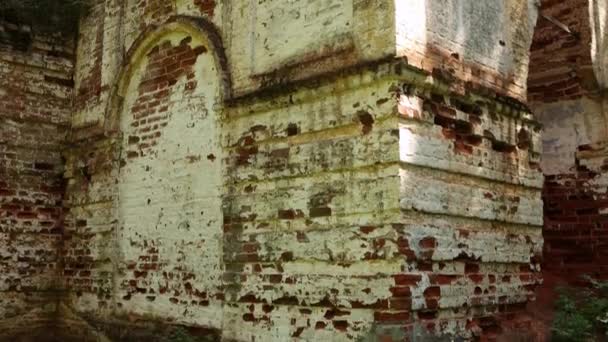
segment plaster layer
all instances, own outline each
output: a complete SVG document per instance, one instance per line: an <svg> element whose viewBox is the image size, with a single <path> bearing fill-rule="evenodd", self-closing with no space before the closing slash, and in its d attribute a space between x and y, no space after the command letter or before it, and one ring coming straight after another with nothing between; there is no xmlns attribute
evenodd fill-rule
<svg viewBox="0 0 608 342"><path fill-rule="evenodd" d="M420 340L439 338L493 338L511 326L527 327L523 310L539 281L539 254L542 249L541 218L540 127L523 104L528 51L537 8L529 1L443 2L306 1L108 0L97 3L82 21L76 62L74 108L69 148L64 150L66 183L59 285L64 290L57 311L68 338L160 340L180 331L210 340L331 341ZM428 21L421 27L411 25L414 17ZM490 23L488 31L480 32L481 23Z"/></svg>

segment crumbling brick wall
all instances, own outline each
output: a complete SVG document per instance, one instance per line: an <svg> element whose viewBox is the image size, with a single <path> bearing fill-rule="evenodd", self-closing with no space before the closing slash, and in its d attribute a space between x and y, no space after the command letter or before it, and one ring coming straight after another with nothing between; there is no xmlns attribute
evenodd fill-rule
<svg viewBox="0 0 608 342"><path fill-rule="evenodd" d="M296 91L274 98L270 104L253 98L230 111L227 133L234 150L228 166L231 188L225 222L227 300L239 303L226 306L224 335L240 341L269 334L307 339L347 339L351 336L397 340L454 334L462 336L497 335L505 322L491 318L495 316L516 322L537 285L540 248L540 187L543 181L538 170L539 128L525 111L508 114L497 111L493 100L478 98L474 101L457 94L429 88L401 74L382 79L385 66L369 71L358 71L373 83L356 83L359 73L345 79L347 84L358 84L333 96L335 83L318 88L315 93ZM279 322L289 333L273 332L270 327Z"/></svg>
<svg viewBox="0 0 608 342"><path fill-rule="evenodd" d="M552 175L547 177L544 190L546 226L544 236L548 243L546 255L547 261L544 270L565 280L572 285L581 285L589 283L582 276L588 276L605 281L608 277L608 264L606 252L608 241L606 230L608 226L606 193L605 188L605 167L599 156L595 156L591 159L580 159L575 171L568 174ZM583 150L579 155L598 153L587 146L583 146Z"/></svg>
<svg viewBox="0 0 608 342"><path fill-rule="evenodd" d="M535 29L533 42L531 47L529 76L528 81L528 99L530 103L548 103L576 99L589 94L597 90L592 63L590 46L592 41L589 14L589 0L556 1L548 0L542 0L540 9L542 14L560 22L568 28L570 32L543 17L539 19Z"/></svg>
<svg viewBox="0 0 608 342"><path fill-rule="evenodd" d="M580 156L588 150L596 150L606 135L606 125L597 83L594 75L590 48L592 40L589 15L589 4L587 0L567 1L547 1L541 1L541 12L564 24L570 32L544 18L539 20L531 51L531 62L529 82L529 97L531 106L545 127L544 142L543 173L547 174L543 197L545 202L544 249L544 268L551 283L551 276L557 276L568 282L582 284L584 274L596 276L602 271L602 246L605 240L602 211L605 207L604 198L605 188L595 180L605 172L600 165L584 166L589 163Z"/></svg>
<svg viewBox="0 0 608 342"><path fill-rule="evenodd" d="M401 168L401 202L402 218L407 217L404 234L415 253L419 271L430 280L430 286L425 291L425 303L419 307L418 318L423 321L430 318L450 316L457 322L459 318L467 331L474 335L482 330L485 337L503 333L502 329L525 322L522 317L526 302L534 298L534 290L540 279L539 265L542 242L541 233L542 218L538 216L542 206L539 190L543 181L538 166L540 155L540 127L524 107L499 107L496 99L463 96L453 92L445 93L438 89L424 91L417 89L412 93L400 96ZM518 332L529 331L524 325L516 328ZM480 319L470 319L464 312Z"/></svg>
<svg viewBox="0 0 608 342"><path fill-rule="evenodd" d="M446 337L497 337L506 326L525 331L523 310L538 282L541 216L538 126L523 103L528 37L535 8L498 6L502 23L525 21L502 42L495 39L498 31L478 41L499 57L517 62L499 67L487 62L491 58L459 37L400 53L395 45L395 9L391 2L312 1L305 6L295 2L252 2L176 1L167 6L156 0L128 1L110 0L97 4L83 20L75 76L76 89L70 146L65 150L67 187L61 279L67 291L58 315L66 338L161 339L180 326L191 334L226 340L394 340ZM484 16L468 18L468 30ZM430 8L428 21L432 24L438 6ZM430 26L428 36L437 34L440 25ZM478 13L497 12L483 4Z"/></svg>
<svg viewBox="0 0 608 342"><path fill-rule="evenodd" d="M3 38L0 47L0 265L0 322L3 339L26 326L31 336L54 317L53 311L59 298L59 279L61 264L60 258L63 214L62 201L64 190L62 153L65 147L71 117L70 98L72 93L73 47L71 43L49 37L32 34L31 28L0 21L0 34Z"/></svg>
<svg viewBox="0 0 608 342"><path fill-rule="evenodd" d="M606 278L606 258L604 250L606 243L605 207L606 187L603 180L605 174L602 155L607 132L602 96L594 71L592 56L592 35L590 19L590 5L588 0L555 1L542 0L540 10L545 17L539 19L532 44L528 85L528 95L530 106L536 117L543 125L543 155L541 166L545 179L543 190L544 214L543 238L544 242L542 267L544 283L537 293L538 302L530 307L540 320L550 325L554 303L557 297L556 290L557 286L574 285L581 286L587 283L583 276Z"/></svg>
<svg viewBox="0 0 608 342"><path fill-rule="evenodd" d="M215 125L220 115L216 109L223 81L218 75L211 43L201 38L200 32L182 32L177 25L175 31L160 30L152 46L145 33L129 52L129 68L119 80L123 86L117 94L121 99L120 109L111 125L120 134L96 135L95 125L79 122L81 132L74 135L74 148L67 153L66 177L70 180L66 195L66 205L71 208L66 220L66 234L64 246L64 282L69 291L66 301L71 309L71 326L86 325L74 332L74 338L90 331L83 318L90 318L92 322L108 322L101 317L116 319L110 331L103 329L111 338L124 334L116 326L127 325L125 333L133 338L158 338L149 328L135 331L136 322L128 323L123 317L143 317L160 322L158 326L171 327L170 322L198 327L196 332L215 337L221 320L221 285L223 269L221 263L221 167L223 160ZM148 32L157 32L151 26Z"/></svg>

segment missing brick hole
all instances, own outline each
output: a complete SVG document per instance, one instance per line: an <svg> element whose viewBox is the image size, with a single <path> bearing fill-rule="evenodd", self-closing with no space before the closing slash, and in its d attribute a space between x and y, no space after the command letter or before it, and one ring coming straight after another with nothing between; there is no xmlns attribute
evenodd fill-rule
<svg viewBox="0 0 608 342"><path fill-rule="evenodd" d="M365 135L371 132L374 122L373 116L369 113L365 111L360 111L356 113L359 120L363 127L361 132Z"/></svg>
<svg viewBox="0 0 608 342"><path fill-rule="evenodd" d="M299 134L300 131L298 125L294 123L290 123L287 128L286 133L287 131L287 136L294 136L298 134Z"/></svg>
<svg viewBox="0 0 608 342"><path fill-rule="evenodd" d="M593 147L589 144L586 144L578 146L577 150L580 151L592 151L593 149Z"/></svg>
<svg viewBox="0 0 608 342"><path fill-rule="evenodd" d="M481 116L483 114L483 110L482 109L479 105L475 104L471 104L455 98L451 98L450 102L452 106L453 106L459 110L468 114L472 114L477 116Z"/></svg>
<svg viewBox="0 0 608 342"><path fill-rule="evenodd" d="M520 149L526 149L530 148L531 144L531 138L530 133L526 130L522 128L518 133L517 140L518 141L517 146Z"/></svg>
<svg viewBox="0 0 608 342"><path fill-rule="evenodd" d="M456 135L463 136L468 136L473 134L473 128L471 123L461 120L456 120L439 115L436 115L434 119L435 124L442 127L446 129L453 130Z"/></svg>
<svg viewBox="0 0 608 342"><path fill-rule="evenodd" d="M44 81L48 83L53 83L64 87L73 88L74 86L74 82L73 78L65 79L67 78L54 77L46 75L44 77Z"/></svg>
<svg viewBox="0 0 608 342"><path fill-rule="evenodd" d="M441 104L445 104L445 98L442 94L434 93L432 94L431 95L431 99L433 102Z"/></svg>
<svg viewBox="0 0 608 342"><path fill-rule="evenodd" d="M508 154L514 153L516 150L516 146L508 144L508 143L500 141L494 140L492 140L492 149L497 152Z"/></svg>
<svg viewBox="0 0 608 342"><path fill-rule="evenodd" d="M478 146L482 144L483 139L481 136L475 135L471 135L466 137L466 143L473 146Z"/></svg>
<svg viewBox="0 0 608 342"><path fill-rule="evenodd" d="M463 121L454 121L454 128L457 135L461 135L465 136L471 135L473 131L472 126L470 123Z"/></svg>
<svg viewBox="0 0 608 342"><path fill-rule="evenodd" d="M92 180L92 175L90 172L89 167L90 166L86 165L81 168L81 172L82 176L86 179L86 181L90 183Z"/></svg>
<svg viewBox="0 0 608 342"><path fill-rule="evenodd" d="M434 124L442 127L445 128L453 129L454 127L454 120L448 118L443 116L437 115L434 118Z"/></svg>
<svg viewBox="0 0 608 342"><path fill-rule="evenodd" d="M50 164L52 163L40 162L36 162L34 163L34 167L36 170L43 171L50 171L54 170L54 165Z"/></svg>

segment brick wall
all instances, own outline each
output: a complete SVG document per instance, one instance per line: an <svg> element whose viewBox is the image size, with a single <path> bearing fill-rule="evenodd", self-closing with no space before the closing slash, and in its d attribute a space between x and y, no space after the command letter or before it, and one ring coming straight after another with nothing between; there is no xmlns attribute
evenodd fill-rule
<svg viewBox="0 0 608 342"><path fill-rule="evenodd" d="M81 37L85 36L88 39L79 39L79 43L76 50L76 62L75 67L78 71L75 75L75 89L73 109L76 113L95 111L96 105L103 98L102 94L108 90L102 83L102 73L104 52L103 48L105 21L106 14L104 4L106 3L100 1L90 8L87 15L83 20L79 33ZM78 124L78 120L74 123Z"/></svg>
<svg viewBox="0 0 608 342"><path fill-rule="evenodd" d="M75 222L84 237L72 241L67 254L88 253L91 257L83 272L67 270L74 291L69 302L78 313L98 323L106 312L123 319L109 326L121 326L152 318L162 321L218 329L225 340L241 340L275 338L350 340L381 337L397 341L410 336L462 335L496 336L505 325L525 329L521 314L526 302L533 298L539 249L539 212L538 127L523 112L511 117L492 108L496 104L490 99L476 101L439 91L431 92L409 78L392 72L397 66L389 64L359 70L315 84L315 89L295 89L230 101L221 124L221 151L205 154L172 158L179 164L163 165L162 149L172 146L164 137L173 137L186 147L197 139L178 137L161 127L157 145L138 147L139 139L138 106L147 77L135 76L121 120L124 139L113 142L122 146L122 154L106 154L118 148L111 143L85 144L68 160L75 187L68 189L74 199L84 199L83 209L71 209L69 222ZM179 171L184 177L202 166L207 175L219 159L224 167L221 278L213 280L213 265L204 259L215 254L211 237L200 240L191 228L200 227L203 236L214 231L218 222L208 225L194 216L187 230L182 221L164 218L180 215L176 208L188 218L190 207L179 204L186 188L177 179L166 183L153 175L162 167L166 178ZM173 123L190 114L169 101L168 115ZM194 267L187 260L198 254L189 245L204 249L206 257L195 262L205 268ZM183 73L177 94L187 95L188 73ZM177 38L166 51L189 43ZM162 45L146 54L151 64ZM185 260L175 254L174 245L187 252ZM109 231L116 229L121 239L113 240ZM99 328L109 336L111 327ZM398 89L411 89L406 95ZM76 286L82 277L84 287Z"/></svg>
<svg viewBox="0 0 608 342"><path fill-rule="evenodd" d="M399 96L400 132L400 168L401 186L400 199L401 219L404 223L403 240L407 239L413 252L414 268L425 280L424 302L414 302L418 320L424 322L436 317L439 322L428 321L428 326L435 336L442 333L441 317L448 317L471 336L494 337L498 335L516 333L511 338L526 331L533 335L524 314L526 302L534 300L534 290L540 278L539 265L542 243L541 232L542 218L538 215L542 207L540 192L542 177L539 171L540 143L540 127L524 107L499 107L496 99L476 96L474 92L462 97L441 88L419 89L410 87Z"/></svg>
<svg viewBox="0 0 608 342"><path fill-rule="evenodd" d="M1 22L3 35L19 35L19 44L10 40L0 45L0 139L0 304L0 321L4 338L9 338L13 332L27 325L32 333L53 316L47 316L58 299L58 278L61 266L59 256L63 226L62 198L64 192L62 151L65 147L66 137L70 122L70 112L72 84L73 53L71 44L39 36L34 36L24 27Z"/></svg>
<svg viewBox="0 0 608 342"><path fill-rule="evenodd" d="M363 70L344 81L333 82L310 93L298 91L277 97L269 103L254 98L231 111L226 129L233 160L228 165L230 191L224 219L227 279L224 336L239 340L272 336L347 340L351 337L396 340L455 334L462 336L496 336L510 323L524 331L521 315L537 284L540 247L540 187L543 179L538 171L539 130L528 114L511 117L492 108L497 104L489 99L475 101L455 95L430 90L408 78L382 79L363 84L355 80L379 77L392 67L380 66L370 75ZM334 90L343 82L357 87ZM286 331L273 331L272 325L280 324Z"/></svg>
<svg viewBox="0 0 608 342"><path fill-rule="evenodd" d="M546 241L545 252L546 263L544 269L554 275L567 280L573 285L582 285L588 282L580 276L585 275L604 280L608 279L608 257L606 253L606 247L608 243L608 218L605 213L608 206L603 178L605 177L603 167L588 169L583 159L579 164L575 173L566 175L553 175L548 177L545 185L543 198L545 202L545 221L544 236Z"/></svg>
<svg viewBox="0 0 608 342"><path fill-rule="evenodd" d="M350 340L372 335L374 323L395 319L410 323L411 294L409 288L419 277L415 275L397 277L407 258L397 252L395 226L398 214L398 135L392 95L387 91L392 83L379 72L364 71L326 81L312 90L294 90L286 93L278 92L267 99L255 96L235 102L228 111L223 142L227 152L227 194L224 200L224 218L225 306L223 335L228 341L273 338ZM272 325L282 326L275 330Z"/></svg>
<svg viewBox="0 0 608 342"><path fill-rule="evenodd" d="M556 19L570 29L571 34L544 18L539 18L535 31L531 49L528 85L528 99L531 103L542 102L552 102L576 99L594 92L597 88L591 58L591 36L588 0L575 0L565 1L543 0L541 4L541 13Z"/></svg>
<svg viewBox="0 0 608 342"><path fill-rule="evenodd" d="M538 11L535 0L507 1L491 1L487 2L451 0L438 1L434 0L404 0L395 3L397 54L405 56L410 64L432 73L436 77L461 87L471 89L475 87L480 92L492 91L526 102L526 86L531 38L537 19Z"/></svg>
<svg viewBox="0 0 608 342"><path fill-rule="evenodd" d="M545 246L543 267L548 275L560 277L565 281L581 284L581 275L592 272L598 265L596 245L601 244L603 217L598 210L603 207L602 195L593 195L603 191L593 180L604 172L601 168L590 170L583 166L576 154L605 139L605 123L598 94L599 90L593 71L590 46L591 40L589 17L589 4L587 0L559 1L541 1L541 12L558 20L570 29L571 34L546 19L539 19L531 51L531 61L529 83L529 97L531 106L545 126L544 141L543 171L547 176L543 192L545 224L544 229Z"/></svg>
<svg viewBox="0 0 608 342"><path fill-rule="evenodd" d="M155 0L125 2L110 0L98 4L83 21L78 53L74 118L65 167L66 189L61 281L68 291L58 312L65 335L84 339L108 338L161 339L179 327L194 335L231 340L394 340L458 336L466 338L495 338L510 328L522 335L528 324L522 312L538 281L541 215L539 157L539 127L521 102L508 96L520 97L523 86L478 60L489 57L469 46L467 63L454 51L432 54L433 60L408 59L410 63L383 58L395 49L391 22L372 19L391 12L391 7L380 3L341 2L334 6L320 3L288 13L309 24L322 25L320 18L335 16L336 32L323 37L321 48L309 41L300 50L291 48L302 34L283 18L262 17L265 8L281 13L289 9L285 3L236 1L228 7L213 1L180 1L168 6ZM528 38L510 33L509 43L521 50ZM162 24L173 14L204 16L208 21L181 18ZM220 26L230 60L226 64L219 34L210 22ZM286 60L266 59L268 43ZM240 23L247 10L259 14L251 25ZM311 10L319 10L312 17L298 16ZM288 31L273 35L275 28L288 27ZM323 27L308 27L306 32L323 31ZM230 90L241 89L236 98Z"/></svg>
<svg viewBox="0 0 608 342"><path fill-rule="evenodd" d="M178 4L159 0L140 0L127 2L120 0L106 0L95 3L81 22L77 50L75 85L77 90L75 100L73 126L79 128L96 126L103 123L103 114L122 64L124 55L144 30L164 23L169 17L179 14L206 18L216 21L215 9L219 6L213 1L207 0L183 1Z"/></svg>
<svg viewBox="0 0 608 342"><path fill-rule="evenodd" d="M605 171L601 166L601 157L594 156L591 161L583 155L591 152L601 155L596 149L605 139L607 132L601 96L594 73L591 55L591 36L588 0L557 1L545 0L541 2L541 13L556 19L570 29L570 33L544 18L539 18L531 50L530 75L528 82L528 96L532 110L543 125L543 156L541 166L546 177L543 189L544 215L543 237L544 243L542 264L544 283L537 293L539 302L530 308L544 324L551 324L552 311L557 295L555 291L558 286L571 285L586 285L583 274L603 279L606 273L605 256L601 250L606 240L603 208L605 208L605 187L602 183Z"/></svg>
<svg viewBox="0 0 608 342"><path fill-rule="evenodd" d="M67 191L67 204L71 209L66 221L65 263L64 280L70 292L67 301L80 317L90 317L98 323L105 312L114 317L129 316L208 328L204 334L214 336L221 323L221 282L222 278L221 251L221 201L220 197L222 154L217 135L219 131L215 125L220 116L216 111L221 81L209 43L197 35L176 31L165 37L161 37L150 46L146 42L129 54L134 61L124 79L120 95L124 99L115 125L122 133L107 139L98 135L75 141L76 147L68 153L66 177L70 179Z"/></svg>

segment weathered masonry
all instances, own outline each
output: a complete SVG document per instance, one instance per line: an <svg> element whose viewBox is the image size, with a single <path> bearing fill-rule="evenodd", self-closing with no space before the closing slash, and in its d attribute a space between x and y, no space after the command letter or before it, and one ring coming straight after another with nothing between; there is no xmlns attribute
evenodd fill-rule
<svg viewBox="0 0 608 342"><path fill-rule="evenodd" d="M526 308L542 282L541 266L559 270L572 259L556 265L546 258L558 257L569 209L595 225L606 213L605 123L603 109L604 8L602 1L470 0L264 0L97 0L80 20L78 36L73 40L37 32L36 23L0 22L0 340L97 341L341 341L536 340ZM597 252L581 263L606 259L599 248L606 244L605 222L590 233L595 245L586 239L575 240ZM542 63L549 56L563 56L588 77L560 82L562 62ZM591 209L577 199L560 200L556 195L581 190L577 179L585 178L585 191L599 192ZM560 36L559 25L538 18L541 9L571 26L580 25L576 43ZM563 135L556 119L589 125L587 140ZM565 45L544 47L552 33L566 40ZM553 155L552 139L569 139ZM571 59L569 47L584 55ZM543 248L543 223L549 247ZM548 129L543 140L540 119ZM573 229L588 229L580 220Z"/></svg>
<svg viewBox="0 0 608 342"><path fill-rule="evenodd" d="M606 63L605 41L606 5L604 1L587 0L563 1L542 1L541 12L563 23L568 30L559 27L546 20L538 20L531 52L528 101L537 119L543 123L543 146L542 170L546 177L543 191L544 209L544 261L542 265L544 284L539 292L539 308L550 308L555 296L554 290L557 285L586 283L584 276L608 280L608 204L606 176L608 156L606 148L608 134L605 109Z"/></svg>

